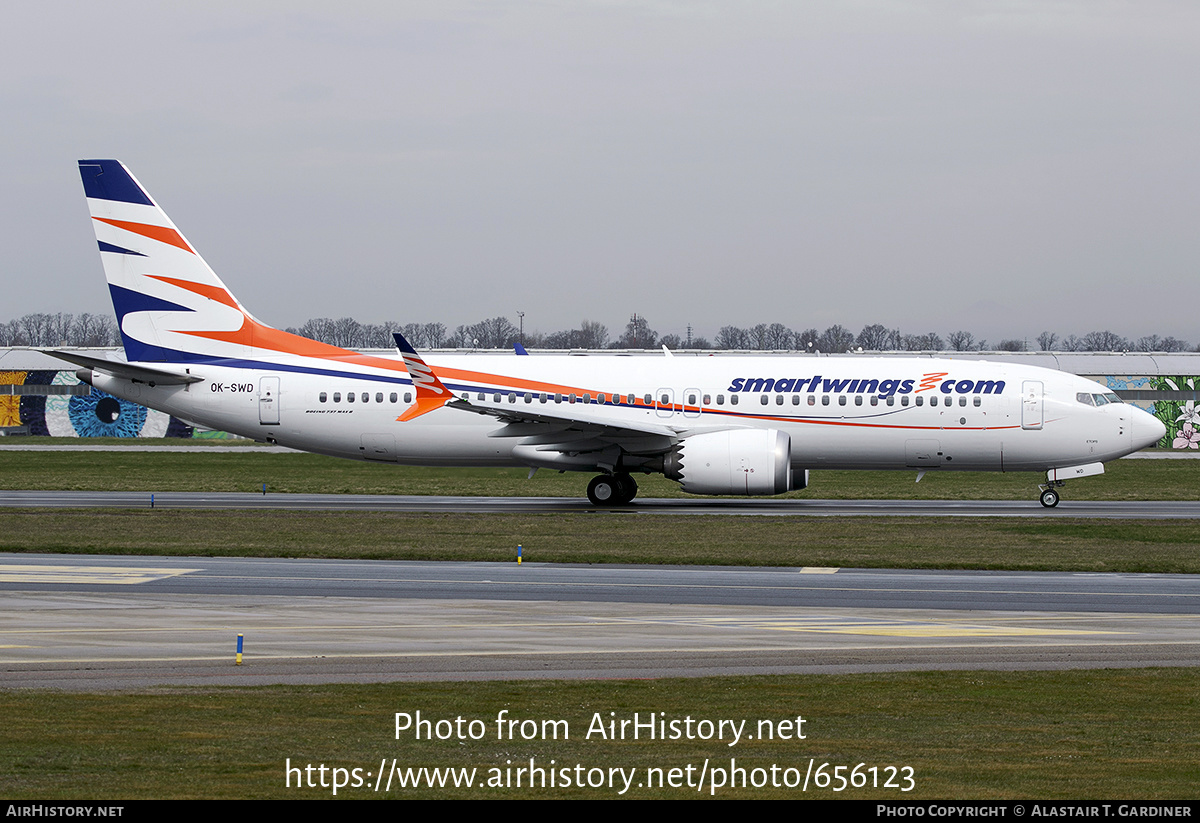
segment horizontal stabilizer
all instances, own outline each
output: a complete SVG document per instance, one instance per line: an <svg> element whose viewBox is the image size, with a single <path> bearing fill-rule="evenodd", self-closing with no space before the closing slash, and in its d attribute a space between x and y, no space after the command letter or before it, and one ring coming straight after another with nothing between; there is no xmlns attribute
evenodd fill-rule
<svg viewBox="0 0 1200 823"><path fill-rule="evenodd" d="M183 385L202 381L204 378L195 375L137 364L132 364L122 360L114 360L78 352L54 350L41 350L46 354L86 368L107 373L122 378L160 385Z"/></svg>

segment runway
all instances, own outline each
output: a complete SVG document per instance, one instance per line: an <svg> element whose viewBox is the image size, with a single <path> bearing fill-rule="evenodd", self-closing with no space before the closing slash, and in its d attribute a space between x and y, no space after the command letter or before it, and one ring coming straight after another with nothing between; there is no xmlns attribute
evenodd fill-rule
<svg viewBox="0 0 1200 823"><path fill-rule="evenodd" d="M611 566L34 555L0 554L0 658L7 686L90 690L143 688L159 684L251 684L431 680L696 676L727 673L845 672L929 669L1200 665L1200 576ZM245 665L233 666L235 636L245 634Z"/></svg>
<svg viewBox="0 0 1200 823"><path fill-rule="evenodd" d="M26 491L0 491L0 507L84 508L270 509L324 511L383 511L417 513L479 513L508 514L596 512L650 515L834 516L991 517L1121 519L1200 519L1200 501L1074 501L1066 499L1055 509L1044 508L1036 501L968 501L765 499L639 499L629 506L599 510L585 499L525 497L466 497L407 495L300 494L253 493Z"/></svg>

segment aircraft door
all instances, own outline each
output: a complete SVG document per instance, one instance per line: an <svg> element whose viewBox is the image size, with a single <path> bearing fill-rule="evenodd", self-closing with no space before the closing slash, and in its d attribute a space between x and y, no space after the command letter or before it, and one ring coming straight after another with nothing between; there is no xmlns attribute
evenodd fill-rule
<svg viewBox="0 0 1200 823"><path fill-rule="evenodd" d="M259 405L260 425L278 425L280 421L280 404L279 400L280 386L280 378L276 376L260 377L258 406Z"/></svg>
<svg viewBox="0 0 1200 823"><path fill-rule="evenodd" d="M1043 428L1044 412L1044 393L1042 381L1027 380L1022 382L1022 405L1021 414L1022 428L1029 430L1039 430Z"/></svg>

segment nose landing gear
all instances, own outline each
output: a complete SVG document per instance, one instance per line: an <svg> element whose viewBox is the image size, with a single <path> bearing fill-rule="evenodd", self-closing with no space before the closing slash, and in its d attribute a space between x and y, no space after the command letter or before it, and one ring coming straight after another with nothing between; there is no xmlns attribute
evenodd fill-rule
<svg viewBox="0 0 1200 823"><path fill-rule="evenodd" d="M1047 508L1052 508L1057 506L1061 497L1054 487L1060 487L1066 484L1062 481L1054 481L1038 487L1041 491L1040 496L1041 505Z"/></svg>

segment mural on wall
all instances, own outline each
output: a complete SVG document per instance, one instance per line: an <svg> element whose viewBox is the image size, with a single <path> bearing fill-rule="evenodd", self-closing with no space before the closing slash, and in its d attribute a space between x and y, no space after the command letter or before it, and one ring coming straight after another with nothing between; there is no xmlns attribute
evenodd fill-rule
<svg viewBox="0 0 1200 823"><path fill-rule="evenodd" d="M1185 449L1200 450L1200 413L1194 400L1183 402L1155 402L1154 414L1167 426L1167 434L1161 444L1174 449ZM1153 388L1160 390L1179 391L1195 390L1200 379L1196 376L1153 377L1150 382Z"/></svg>
<svg viewBox="0 0 1200 823"><path fill-rule="evenodd" d="M1200 413L1195 400L1162 400L1154 402L1134 401L1134 405L1146 410L1163 422L1167 430L1166 436L1156 444L1156 448L1200 450ZM1141 376L1111 376L1104 379L1108 387L1115 390L1125 389L1182 392L1194 391L1200 383L1200 375L1151 377Z"/></svg>
<svg viewBox="0 0 1200 823"><path fill-rule="evenodd" d="M19 402L21 398L11 395L0 395L0 427L15 427L20 426ZM5 371L0 371L0 385L18 385L24 382L25 372Z"/></svg>
<svg viewBox="0 0 1200 823"><path fill-rule="evenodd" d="M29 435L64 437L163 437L178 438L209 437L224 438L229 436L222 432L198 432L181 420L92 388L88 394L46 394L0 395L0 427L26 429ZM30 371L0 371L0 385L76 386L80 383L72 371L34 370Z"/></svg>

